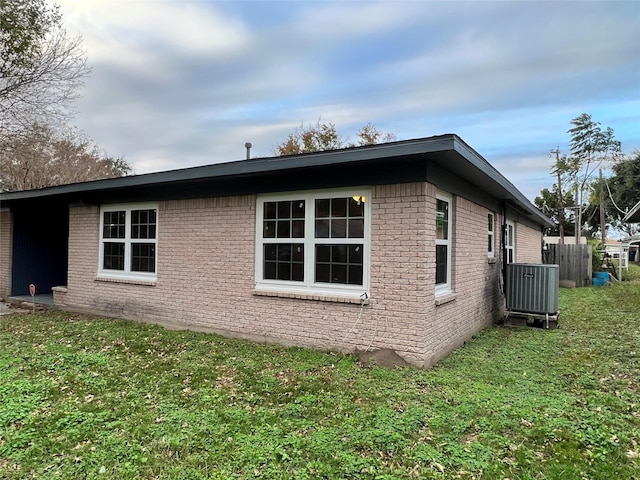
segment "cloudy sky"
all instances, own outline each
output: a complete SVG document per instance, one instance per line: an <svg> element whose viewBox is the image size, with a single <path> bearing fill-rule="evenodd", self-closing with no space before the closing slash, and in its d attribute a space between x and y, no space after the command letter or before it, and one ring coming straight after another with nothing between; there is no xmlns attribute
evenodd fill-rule
<svg viewBox="0 0 640 480"><path fill-rule="evenodd" d="M568 153L570 119L588 112L605 127L612 126L626 153L640 148L640 1L534 1L383 1L331 1L58 0L68 34L82 36L92 73L87 80L74 122L112 156L124 156L138 174L243 159L245 141L253 142L252 156L269 156L294 128L320 121L334 123L344 136L354 139L359 128L368 122L401 140L455 132L494 165L531 200L545 187L551 187L549 151L557 147Z"/></svg>

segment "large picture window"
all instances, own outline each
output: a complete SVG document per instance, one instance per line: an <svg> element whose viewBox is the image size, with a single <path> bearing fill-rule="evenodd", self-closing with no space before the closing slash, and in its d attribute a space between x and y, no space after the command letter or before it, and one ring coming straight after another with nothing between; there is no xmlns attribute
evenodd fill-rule
<svg viewBox="0 0 640 480"><path fill-rule="evenodd" d="M369 198L368 190L359 189L266 196L258 198L256 270L256 283L258 288L300 291L352 293L359 295L368 290Z"/></svg>
<svg viewBox="0 0 640 480"><path fill-rule="evenodd" d="M144 204L125 206L120 205L106 206L101 209L100 242L99 275L118 278L139 278L155 280L156 276L157 242L157 206Z"/></svg>
<svg viewBox="0 0 640 480"><path fill-rule="evenodd" d="M436 216L435 220L436 234L435 248L436 252L436 294L451 293L451 209L452 201L451 196L443 192L439 192L436 197Z"/></svg>

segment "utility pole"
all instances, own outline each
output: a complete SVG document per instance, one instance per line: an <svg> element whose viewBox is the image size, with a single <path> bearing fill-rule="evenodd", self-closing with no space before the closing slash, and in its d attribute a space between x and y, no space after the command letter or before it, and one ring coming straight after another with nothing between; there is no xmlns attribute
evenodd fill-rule
<svg viewBox="0 0 640 480"><path fill-rule="evenodd" d="M575 187L576 199L579 201L576 214L577 216L577 222L575 226L575 243L577 246L580 242L581 233L582 205L582 193L577 181Z"/></svg>
<svg viewBox="0 0 640 480"><path fill-rule="evenodd" d="M606 240L605 210L605 207L603 185L603 180L602 169L600 166L599 170L600 192L600 218L601 238L601 242L604 247Z"/></svg>
<svg viewBox="0 0 640 480"><path fill-rule="evenodd" d="M560 239L559 241L560 245L564 245L564 223L565 213L561 181L561 172L559 166L559 150L557 147L556 150L553 150L549 153L555 153L556 157L556 163L555 168L557 176L558 184L559 210L558 208L559 231Z"/></svg>

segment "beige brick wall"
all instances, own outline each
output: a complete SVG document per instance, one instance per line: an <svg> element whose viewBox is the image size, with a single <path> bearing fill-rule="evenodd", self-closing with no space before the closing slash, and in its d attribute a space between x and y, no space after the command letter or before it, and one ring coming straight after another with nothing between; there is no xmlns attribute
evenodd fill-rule
<svg viewBox="0 0 640 480"><path fill-rule="evenodd" d="M371 193L370 296L368 305L260 295L254 293L256 198L251 196L159 202L158 278L156 285L125 284L97 280L99 236L99 207L74 207L70 208L69 280L64 299L69 308L102 312L111 315L211 331L254 340L341 350L392 348L410 362L421 366L433 363L501 314L502 302L498 283L500 262L489 262L486 249L487 210L463 198L454 198L453 301L436 306L433 280L435 273L435 186L426 183L374 186ZM495 241L498 252L499 232L497 228ZM496 213L496 226L501 221Z"/></svg>
<svg viewBox="0 0 640 480"><path fill-rule="evenodd" d="M448 353L452 348L458 346L479 330L497 320L502 314L503 302L499 284L500 264L498 256L490 260L487 251L487 213L495 213L496 231L499 232L500 219L498 214L461 197L454 197L453 243L452 258L452 289L455 300L435 306L433 320L427 334L429 356L426 363L432 364ZM496 255L499 250L499 233L494 236ZM435 242L435 230L432 237Z"/></svg>
<svg viewBox="0 0 640 480"><path fill-rule="evenodd" d="M10 211L6 210L7 211L0 211L0 298L5 299L10 295L11 291L12 248L12 215Z"/></svg>
<svg viewBox="0 0 640 480"><path fill-rule="evenodd" d="M543 236L540 229L534 229L522 223L516 223L516 250L515 254L517 263L542 263L542 246Z"/></svg>

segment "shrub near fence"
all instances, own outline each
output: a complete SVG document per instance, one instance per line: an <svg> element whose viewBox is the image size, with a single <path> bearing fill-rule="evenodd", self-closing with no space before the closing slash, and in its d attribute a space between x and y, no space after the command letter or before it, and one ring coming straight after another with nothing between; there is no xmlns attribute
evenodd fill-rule
<svg viewBox="0 0 640 480"><path fill-rule="evenodd" d="M559 265L559 270L560 280L572 280L578 287L591 285L592 269L591 257L592 255L592 245L580 245L570 244L561 245L557 244L548 244L543 252L543 262L546 264L555 264Z"/></svg>

